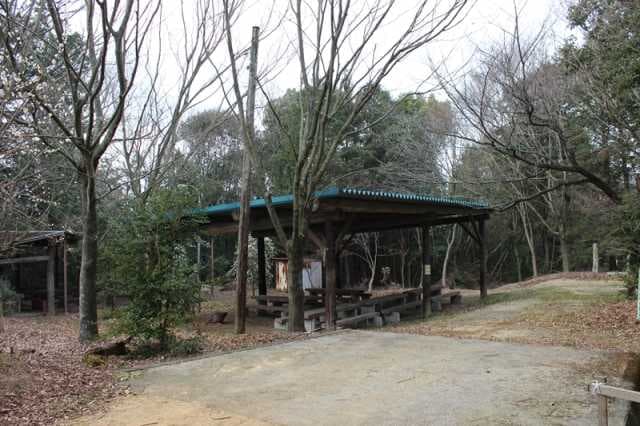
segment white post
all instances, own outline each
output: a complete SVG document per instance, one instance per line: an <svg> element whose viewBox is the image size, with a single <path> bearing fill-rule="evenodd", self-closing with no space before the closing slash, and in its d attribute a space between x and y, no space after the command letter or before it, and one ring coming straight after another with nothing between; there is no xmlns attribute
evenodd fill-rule
<svg viewBox="0 0 640 426"><path fill-rule="evenodd" d="M592 273L593 272L595 273L599 272L599 260L598 247L598 243L594 242L592 247L593 253Z"/></svg>

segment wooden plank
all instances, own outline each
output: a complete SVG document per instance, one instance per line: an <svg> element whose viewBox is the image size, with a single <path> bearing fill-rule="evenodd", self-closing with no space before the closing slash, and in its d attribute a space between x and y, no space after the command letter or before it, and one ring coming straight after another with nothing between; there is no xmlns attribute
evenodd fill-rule
<svg viewBox="0 0 640 426"><path fill-rule="evenodd" d="M608 426L608 401L606 396L600 395L598 397L599 426Z"/></svg>
<svg viewBox="0 0 640 426"><path fill-rule="evenodd" d="M0 259L0 265L15 264L27 263L44 262L48 262L49 258L48 254L43 256L38 256L22 257L16 258Z"/></svg>
<svg viewBox="0 0 640 426"><path fill-rule="evenodd" d="M410 309L414 309L421 306L423 302L419 300L417 301L405 303L401 305L396 306L387 308L381 310L380 313L385 314L389 314L393 312L400 312L405 311Z"/></svg>
<svg viewBox="0 0 640 426"><path fill-rule="evenodd" d="M336 294L339 295L361 295L367 293L367 291L363 289L336 289ZM310 288L305 290L311 294L324 294L327 290L323 288Z"/></svg>
<svg viewBox="0 0 640 426"><path fill-rule="evenodd" d="M346 318L339 320L335 321L337 326L342 326L350 324L354 324L359 322L379 316L379 312L370 312L372 313L367 313L359 315L352 317Z"/></svg>
<svg viewBox="0 0 640 426"><path fill-rule="evenodd" d="M589 386L589 391L597 395L602 395L607 397L621 399L632 402L640 403L640 392L629 390L622 388L612 386L601 383L594 383Z"/></svg>

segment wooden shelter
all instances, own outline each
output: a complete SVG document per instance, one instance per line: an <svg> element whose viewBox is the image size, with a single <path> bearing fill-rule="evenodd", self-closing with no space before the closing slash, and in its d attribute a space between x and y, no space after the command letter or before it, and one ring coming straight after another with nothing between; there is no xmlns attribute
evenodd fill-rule
<svg viewBox="0 0 640 426"><path fill-rule="evenodd" d="M481 265L479 284L482 298L486 295L486 244L485 221L489 218L491 210L485 202L452 197L398 193L394 192L332 187L315 193L307 219L306 237L322 254L325 281L324 316L327 327L332 328L336 325L336 299L338 255L354 234L406 228L422 228L422 258L424 278L421 299L422 312L424 316L429 314L431 305L432 263L432 227L447 224L460 224L480 247ZM276 235L266 208L265 200L258 198L250 202L250 232L258 241L258 289L260 297L267 294L265 267L264 238ZM239 203L214 204L197 212L207 217L209 221L203 225L204 230L211 236L237 232L239 219ZM291 222L292 195L272 197L272 203L285 229Z"/></svg>
<svg viewBox="0 0 640 426"><path fill-rule="evenodd" d="M48 231L28 231L24 232L6 231L0 232L0 239L3 249L0 259L0 275L9 281L18 295L18 311L23 303L28 302L29 309L37 311L41 310L50 315L55 315L57 301L62 303L65 313L69 310L69 266L68 255L70 246L75 245L79 239L78 235L68 231L60 230L50 230Z"/></svg>

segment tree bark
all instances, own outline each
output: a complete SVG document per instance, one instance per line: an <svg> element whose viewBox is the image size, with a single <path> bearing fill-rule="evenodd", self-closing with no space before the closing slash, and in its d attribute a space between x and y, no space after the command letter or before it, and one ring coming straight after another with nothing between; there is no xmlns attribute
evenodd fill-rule
<svg viewBox="0 0 640 426"><path fill-rule="evenodd" d="M447 241L447 247L445 255L443 262L442 275L442 285L445 289L447 286L447 274L448 264L454 241L455 243L457 225L453 224L451 230L450 235Z"/></svg>
<svg viewBox="0 0 640 426"><path fill-rule="evenodd" d="M514 255L516 263L517 273L517 278L518 282L521 282L523 278L522 276L521 259L520 261L519 251L516 244L515 244L514 249Z"/></svg>
<svg viewBox="0 0 640 426"><path fill-rule="evenodd" d="M567 245L566 241L565 228L562 224L560 230L559 235L560 248L562 265L562 269L565 273L570 271L569 254Z"/></svg>
<svg viewBox="0 0 640 426"><path fill-rule="evenodd" d="M79 337L81 341L89 341L94 339L98 336L96 287L98 247L97 240L97 221L95 183L95 168L91 159L84 159L84 169L79 175L81 195L82 217L82 233L80 275L79 279L80 295L79 307L80 325Z"/></svg>
<svg viewBox="0 0 640 426"><path fill-rule="evenodd" d="M245 333L246 323L246 293L248 258L248 246L250 211L250 203L249 199L251 191L250 187L251 157L248 148L255 138L254 118L257 71L257 59L259 35L259 27L253 27L250 55L249 72L249 80L247 94L246 123L246 128L243 134L245 138L241 179L241 193L240 220L238 232L238 268L236 282L235 333L240 334Z"/></svg>
<svg viewBox="0 0 640 426"><path fill-rule="evenodd" d="M522 221L524 233L528 248L529 248L533 277L538 277L537 259L533 237L529 222L526 213L524 209L526 208L522 203L517 209L519 214Z"/></svg>
<svg viewBox="0 0 640 426"><path fill-rule="evenodd" d="M304 322L304 294L302 282L302 276L304 265L304 238L295 231L288 243L287 251L288 263L287 279L289 304L288 307L288 332L301 332L305 331Z"/></svg>

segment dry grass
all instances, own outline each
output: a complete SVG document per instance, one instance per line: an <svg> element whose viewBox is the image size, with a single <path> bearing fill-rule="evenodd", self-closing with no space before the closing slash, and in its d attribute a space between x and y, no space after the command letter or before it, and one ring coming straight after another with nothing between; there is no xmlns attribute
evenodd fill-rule
<svg viewBox="0 0 640 426"><path fill-rule="evenodd" d="M533 284L529 282L496 290L483 301L476 296L465 297L465 306L460 309L446 311L425 321L417 320L384 329L389 331L463 338L472 338L519 343L557 345L589 349L601 349L640 354L640 326L636 321L636 302L624 300L620 293L620 283L616 281L589 281L557 279L550 281L538 280Z"/></svg>

